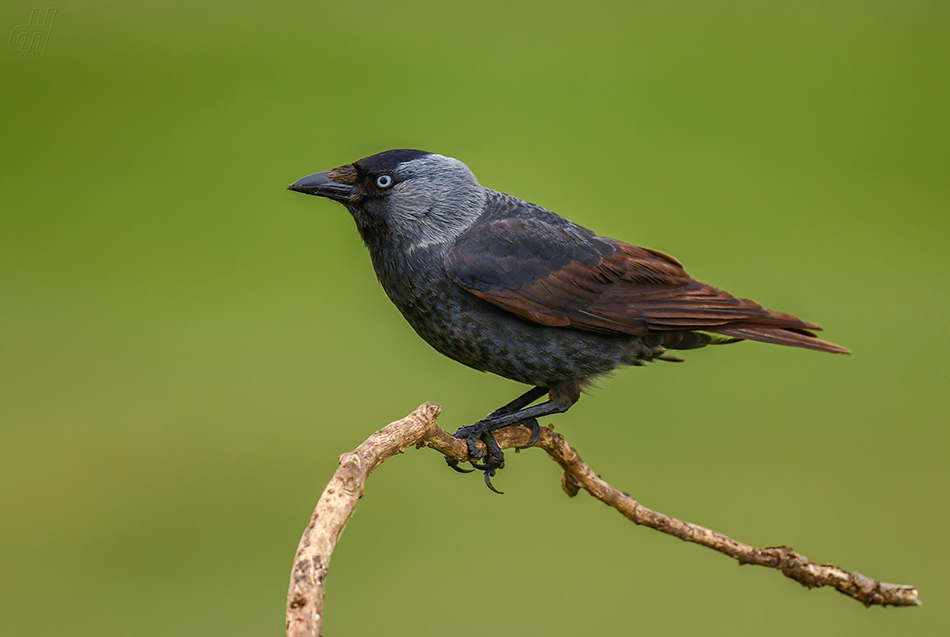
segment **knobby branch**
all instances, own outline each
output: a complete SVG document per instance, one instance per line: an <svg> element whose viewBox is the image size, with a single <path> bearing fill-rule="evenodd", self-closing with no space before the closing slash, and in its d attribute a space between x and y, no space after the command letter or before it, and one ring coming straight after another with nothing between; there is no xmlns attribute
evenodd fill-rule
<svg viewBox="0 0 950 637"><path fill-rule="evenodd" d="M288 637L316 637L321 635L326 575L333 550L364 489L367 478L384 461L412 446L430 448L461 462L469 461L466 442L453 437L436 423L441 407L434 403L425 403L408 416L377 431L356 449L340 456L340 466L324 490L298 546L292 572L286 612L286 628ZM880 582L858 573L827 564L817 564L786 546L758 548L739 542L713 530L668 516L644 507L629 495L611 486L590 469L572 446L550 428L543 428L536 447L543 449L563 470L562 487L569 496L574 496L582 489L614 508L632 522L720 552L744 564L751 564L776 569L808 588L830 586L867 606L916 606L921 604L915 587ZM531 430L520 426L510 426L494 433L500 448L524 447L529 442Z"/></svg>

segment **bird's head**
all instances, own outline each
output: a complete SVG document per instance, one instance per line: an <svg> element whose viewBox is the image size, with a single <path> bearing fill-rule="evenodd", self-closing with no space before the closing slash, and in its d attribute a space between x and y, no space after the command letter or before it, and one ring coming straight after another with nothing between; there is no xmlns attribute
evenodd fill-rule
<svg viewBox="0 0 950 637"><path fill-rule="evenodd" d="M466 165L455 159L418 150L389 150L328 171L314 174L292 183L288 189L303 193L325 197L342 203L354 217L362 237L371 250L389 244L397 244L408 250L435 245L449 245L466 229L472 225L484 209L486 193Z"/></svg>

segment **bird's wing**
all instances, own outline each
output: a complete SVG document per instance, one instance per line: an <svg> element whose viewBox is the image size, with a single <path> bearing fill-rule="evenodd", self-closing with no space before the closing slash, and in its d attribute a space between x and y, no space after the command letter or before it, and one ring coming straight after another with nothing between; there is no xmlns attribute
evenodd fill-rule
<svg viewBox="0 0 950 637"><path fill-rule="evenodd" d="M692 279L677 260L663 253L596 236L577 226L558 225L537 219L504 219L481 224L461 236L444 260L447 271L456 283L473 294L516 315L539 324L605 333L643 336L650 332L689 331L698 330L718 333L738 339L750 339L827 351L848 351L819 339L810 331L821 328L788 314L769 311L750 300L737 298L721 290Z"/></svg>

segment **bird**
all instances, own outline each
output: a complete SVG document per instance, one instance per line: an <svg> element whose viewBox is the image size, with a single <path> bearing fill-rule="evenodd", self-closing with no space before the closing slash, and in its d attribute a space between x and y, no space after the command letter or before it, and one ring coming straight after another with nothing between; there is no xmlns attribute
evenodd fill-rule
<svg viewBox="0 0 950 637"><path fill-rule="evenodd" d="M818 325L735 296L689 277L680 261L665 253L601 236L534 203L482 186L467 165L457 159L421 150L399 149L382 152L293 182L287 189L340 202L351 213L382 288L418 335L440 353L467 366L530 386L529 390L476 423L458 429L453 436L466 440L471 470L447 456L448 465L460 472L482 471L487 488L499 493L490 479L504 466L504 456L492 432L517 423L532 430L531 447L540 436L539 418L568 411L595 380L625 366L640 366L652 361L681 361L672 352L749 340L846 355L850 350L817 337Z"/></svg>

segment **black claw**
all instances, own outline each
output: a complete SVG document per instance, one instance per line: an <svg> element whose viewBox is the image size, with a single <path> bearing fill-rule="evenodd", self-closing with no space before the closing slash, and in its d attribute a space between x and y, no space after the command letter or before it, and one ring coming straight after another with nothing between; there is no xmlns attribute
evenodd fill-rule
<svg viewBox="0 0 950 637"><path fill-rule="evenodd" d="M500 465L487 461L483 463L470 462L472 466L475 470L482 471L486 471L493 470L499 468Z"/></svg>
<svg viewBox="0 0 950 637"><path fill-rule="evenodd" d="M528 444L517 449L526 449L534 446L539 440L541 433L541 428L536 418L532 418L524 421L520 424L531 429L532 431L532 437Z"/></svg>
<svg viewBox="0 0 950 637"><path fill-rule="evenodd" d="M495 470L491 469L484 472L484 476L485 482L488 488L492 491L498 494L504 494L504 492L498 491L493 485L491 481L491 477L495 475Z"/></svg>
<svg viewBox="0 0 950 637"><path fill-rule="evenodd" d="M495 475L496 469L504 468L504 455L500 447L494 437L491 431L486 431L481 434L481 438L484 442L487 450L486 458L483 464L476 467L477 468L483 470L486 484L491 491L500 494L504 493L498 490L492 485L491 478Z"/></svg>
<svg viewBox="0 0 950 637"><path fill-rule="evenodd" d="M476 469L464 469L459 466L459 461L453 458L446 456L445 459L449 467L456 471L460 473L471 473Z"/></svg>

